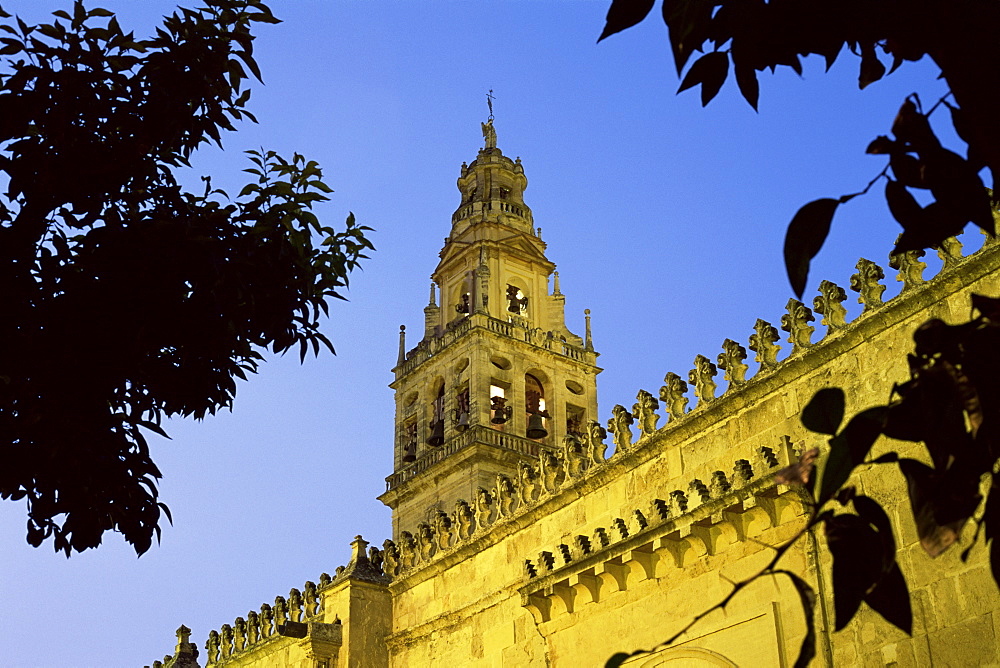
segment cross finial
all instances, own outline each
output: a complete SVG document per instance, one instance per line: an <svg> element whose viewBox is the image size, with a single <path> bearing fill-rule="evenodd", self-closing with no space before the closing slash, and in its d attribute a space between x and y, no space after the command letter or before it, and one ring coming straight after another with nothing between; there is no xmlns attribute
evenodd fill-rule
<svg viewBox="0 0 1000 668"><path fill-rule="evenodd" d="M494 119L493 104L493 100L496 98L493 94L493 89L489 89L487 96L487 101L489 109L489 113L488 122L492 122Z"/></svg>

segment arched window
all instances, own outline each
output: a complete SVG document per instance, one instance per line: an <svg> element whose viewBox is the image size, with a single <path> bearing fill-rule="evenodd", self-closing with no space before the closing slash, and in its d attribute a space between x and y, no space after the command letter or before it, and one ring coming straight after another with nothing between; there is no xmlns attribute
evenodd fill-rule
<svg viewBox="0 0 1000 668"><path fill-rule="evenodd" d="M512 314L527 318L528 312L528 298L519 287L508 283L506 293L507 311Z"/></svg>
<svg viewBox="0 0 1000 668"><path fill-rule="evenodd" d="M438 446L443 444L444 440L444 404L445 398L444 385L442 382L431 404L431 419L429 427L430 434L426 442L432 446Z"/></svg>
<svg viewBox="0 0 1000 668"><path fill-rule="evenodd" d="M530 374L525 374L525 409L527 429L526 434L528 438L537 439L543 438L548 435L545 425L545 419L550 417L546 409L544 389L539 379Z"/></svg>

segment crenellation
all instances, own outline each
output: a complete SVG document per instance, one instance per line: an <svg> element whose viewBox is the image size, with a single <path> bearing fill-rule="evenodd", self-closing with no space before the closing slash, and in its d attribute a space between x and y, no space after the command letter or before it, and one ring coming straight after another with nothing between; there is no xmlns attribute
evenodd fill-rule
<svg viewBox="0 0 1000 668"><path fill-rule="evenodd" d="M580 556L583 557L592 553L593 549L591 541L588 535L580 534L574 537L573 542L575 548Z"/></svg>
<svg viewBox="0 0 1000 668"><path fill-rule="evenodd" d="M612 526L617 536L617 540L624 540L628 538L630 534L626 521L620 517L612 519Z"/></svg>
<svg viewBox="0 0 1000 668"><path fill-rule="evenodd" d="M221 643L218 631L212 630L209 634L205 647L206 647L206 653L207 665L212 665L218 663L220 656L220 651Z"/></svg>
<svg viewBox="0 0 1000 668"><path fill-rule="evenodd" d="M288 619L293 622L297 623L301 622L303 611L303 602L301 592L296 588L291 588L288 599L287 598Z"/></svg>
<svg viewBox="0 0 1000 668"><path fill-rule="evenodd" d="M247 642L247 629L245 619L242 617L237 617L233 626L234 648L235 653L241 652L245 649Z"/></svg>
<svg viewBox="0 0 1000 668"><path fill-rule="evenodd" d="M635 520L635 532L619 516L612 523L616 536L613 541L600 526L594 530L594 543L587 542L589 549L572 551L565 542L556 545L555 552L546 550L539 553L539 568L534 567L530 559L525 560L524 577L526 583L520 589L522 604L534 614L539 621L549 621L554 612L574 614L574 607L567 597L572 589L575 595L584 594L589 601L601 601L604 587L611 587L610 592L628 590L630 578L649 579L663 577L672 569L683 568L695 559L720 554L736 543L748 540L761 532L802 514L803 508L797 495L775 484L773 475L761 481L753 481L747 460L737 460L734 470L742 470L743 484L721 484L726 476L720 471L713 472L713 494L696 478L689 485L701 502L689 510L686 501L674 512L662 499L655 499L649 504L656 521L650 522L638 508L630 513ZM556 564L552 554L563 554L562 564ZM684 494L678 490L670 494L677 501Z"/></svg>
<svg viewBox="0 0 1000 668"><path fill-rule="evenodd" d="M733 484L738 487L744 486L750 482L754 477L754 473L751 463L746 459L740 459L735 462L733 469Z"/></svg>
<svg viewBox="0 0 1000 668"><path fill-rule="evenodd" d="M691 494L691 498L700 505L708 504L712 499L712 495L709 489L701 480L696 478L690 482L688 488Z"/></svg>
<svg viewBox="0 0 1000 668"><path fill-rule="evenodd" d="M780 463L773 449L767 446L763 446L758 449L759 459L764 469L767 470L780 466Z"/></svg>
<svg viewBox="0 0 1000 668"><path fill-rule="evenodd" d="M777 343L780 337L776 328L768 322L758 318L754 327L754 334L749 337L749 348L756 353L755 360L759 366L754 378L759 377L762 373L774 371L779 365L777 355L781 348Z"/></svg>
<svg viewBox="0 0 1000 668"><path fill-rule="evenodd" d="M732 486L724 472L720 470L718 470L712 473L711 480L709 487L712 498L721 498L729 492Z"/></svg>
<svg viewBox="0 0 1000 668"><path fill-rule="evenodd" d="M493 522L495 504L491 494L487 489L480 487L477 490L475 505L475 509L476 531L485 531Z"/></svg>
<svg viewBox="0 0 1000 668"><path fill-rule="evenodd" d="M860 258L856 266L857 272L850 277L850 286L851 290L859 293L858 303L863 305L863 312L866 313L879 307L883 304L882 295L887 287L879 282L885 278L884 271L881 266L865 258Z"/></svg>
<svg viewBox="0 0 1000 668"><path fill-rule="evenodd" d="M584 475L591 464L591 460L583 445L577 437L571 434L567 434L563 439L562 444L562 458L566 475L571 479L579 479Z"/></svg>
<svg viewBox="0 0 1000 668"><path fill-rule="evenodd" d="M460 540L467 540L473 535L475 517L472 508L465 499L460 499L456 502L454 514L454 521L458 528L458 536ZM410 565L404 562L402 566L407 567Z"/></svg>
<svg viewBox="0 0 1000 668"><path fill-rule="evenodd" d="M274 623L276 632L280 630L281 627L289 621L288 612L289 612L287 600L281 595L275 597L272 609L274 616Z"/></svg>
<svg viewBox="0 0 1000 668"><path fill-rule="evenodd" d="M813 310L822 315L821 324L827 328L824 338L839 330L847 328L846 316L847 312L842 303L847 299L845 289L830 281L824 279L819 286L820 294L813 300Z"/></svg>
<svg viewBox="0 0 1000 668"><path fill-rule="evenodd" d="M608 431L612 434L616 449L614 455L617 456L631 448L633 435L630 427L634 420L632 414L623 406L619 404L614 406L612 410L612 417L608 421Z"/></svg>
<svg viewBox="0 0 1000 668"><path fill-rule="evenodd" d="M234 635L232 626L228 624L223 624L220 630L221 645L220 650L220 658L223 660L227 659L233 655L233 649Z"/></svg>
<svg viewBox="0 0 1000 668"><path fill-rule="evenodd" d="M718 355L717 360L718 367L724 370L724 378L727 382L726 394L742 386L746 382L745 375L749 368L744 362L747 357L746 349L737 342L728 338L722 344L723 352Z"/></svg>
<svg viewBox="0 0 1000 668"><path fill-rule="evenodd" d="M688 510L689 503L687 495L682 490L674 490L669 493L669 503L670 515L675 518L685 514Z"/></svg>
<svg viewBox="0 0 1000 668"><path fill-rule="evenodd" d="M260 617L261 637L263 639L272 637L275 631L274 624L274 614L270 605L266 603L261 605Z"/></svg>
<svg viewBox="0 0 1000 668"><path fill-rule="evenodd" d="M650 516L654 522L658 524L670 519L671 515L669 504L662 499L656 498L650 504Z"/></svg>
<svg viewBox="0 0 1000 668"><path fill-rule="evenodd" d="M430 526L426 523L420 523L417 527L416 536L417 550L421 561L428 561L433 555L436 549L433 532Z"/></svg>
<svg viewBox="0 0 1000 668"><path fill-rule="evenodd" d="M664 402L665 408L668 414L668 424L681 418L685 415L688 399L685 395L688 388L687 383L678 375L672 372L668 372L664 380L665 384L660 390L660 399Z"/></svg>
<svg viewBox="0 0 1000 668"><path fill-rule="evenodd" d="M539 573L542 574L550 573L555 567L555 559L553 553L548 551L541 551L538 556Z"/></svg>
<svg viewBox="0 0 1000 668"><path fill-rule="evenodd" d="M587 434L588 444L592 463L596 465L604 464L605 460L607 446L604 441L607 436L607 432L603 426L596 420L592 420L588 423Z"/></svg>
<svg viewBox="0 0 1000 668"><path fill-rule="evenodd" d="M708 357L698 354L694 361L694 369L690 370L688 375L689 381L694 385L694 393L697 399L695 410L703 408L715 399L716 384L713 379L717 374L717 368Z"/></svg>
<svg viewBox="0 0 1000 668"><path fill-rule="evenodd" d="M566 479L563 460L558 457L553 453L546 451L539 452L539 470L542 483L542 491L548 495L556 495Z"/></svg>
<svg viewBox="0 0 1000 668"><path fill-rule="evenodd" d="M321 610L321 602L318 597L318 591L315 583L311 581L304 582L303 596L305 613L308 618L316 616ZM378 549L372 548L375 554L378 554Z"/></svg>
<svg viewBox="0 0 1000 668"><path fill-rule="evenodd" d="M955 236L944 238L937 246L933 247L942 263L941 273L951 270L960 264L964 258L962 251L963 245Z"/></svg>
<svg viewBox="0 0 1000 668"><path fill-rule="evenodd" d="M647 438L655 433L657 429L657 423L660 417L655 411L660 407L658 402L649 391L639 389L637 396L637 402L633 405L632 412L633 418L638 421L640 432L640 439Z"/></svg>
<svg viewBox="0 0 1000 668"><path fill-rule="evenodd" d="M894 269L899 270L895 281L903 283L901 293L908 292L927 282L922 275L927 266L925 262L919 260L926 255L925 250L911 250L890 254L889 266Z"/></svg>
<svg viewBox="0 0 1000 668"><path fill-rule="evenodd" d="M786 305L786 314L781 317L781 329L789 334L787 341L792 344L791 355L796 355L801 353L812 346L811 336L815 328L807 323L814 321L813 312L801 302L791 297Z"/></svg>

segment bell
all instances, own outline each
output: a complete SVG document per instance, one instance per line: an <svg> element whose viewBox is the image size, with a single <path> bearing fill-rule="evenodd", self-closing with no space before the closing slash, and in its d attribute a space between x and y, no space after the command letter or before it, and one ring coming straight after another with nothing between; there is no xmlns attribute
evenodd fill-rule
<svg viewBox="0 0 1000 668"><path fill-rule="evenodd" d="M457 431L462 432L466 431L469 427L469 417L468 413L460 413L458 416L455 427Z"/></svg>
<svg viewBox="0 0 1000 668"><path fill-rule="evenodd" d="M444 440L444 420L438 420L431 425L431 433L427 441L428 444L432 446L439 446L443 444Z"/></svg>
<svg viewBox="0 0 1000 668"><path fill-rule="evenodd" d="M530 439L540 439L546 437L548 433L544 426L543 420L543 416L536 413L530 414L526 436Z"/></svg>
<svg viewBox="0 0 1000 668"><path fill-rule="evenodd" d="M403 463L407 463L415 461L416 457L415 456L412 452L407 452L407 453L403 455L402 460Z"/></svg>

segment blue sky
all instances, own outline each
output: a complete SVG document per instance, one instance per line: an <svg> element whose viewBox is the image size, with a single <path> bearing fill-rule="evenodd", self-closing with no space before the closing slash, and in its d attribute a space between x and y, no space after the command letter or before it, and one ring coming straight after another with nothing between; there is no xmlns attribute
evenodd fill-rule
<svg viewBox="0 0 1000 668"><path fill-rule="evenodd" d="M350 211L371 228L377 252L352 279L349 302L333 304L326 331L339 352L299 364L296 355L272 359L239 390L235 409L200 422L176 421L167 426L173 440L152 440L153 456L164 474L160 497L173 511L174 525L164 528L162 543L138 559L117 534L107 534L101 548L66 559L45 546L33 550L24 541L24 507L0 503L0 599L6 604L0 639L6 666L142 666L173 650L173 630L186 623L201 645L209 631L348 561L350 540L359 533L378 545L389 535L389 512L375 499L392 467L393 401L389 388L400 323L420 333L429 278L459 199L455 183L462 162L473 160L482 141L479 125L487 116L485 92L494 89L498 145L508 156L521 156L529 182L525 197L560 272L569 328L582 334L584 308L592 309L595 346L600 356L599 399L602 420L616 402L631 406L640 387L657 394L667 370L686 376L697 353L714 359L727 336L745 344L758 316L777 325L790 294L780 255L785 226L798 207L810 200L857 191L882 169L883 158L863 154L870 139L888 132L897 108L911 91L932 102L945 91L930 63L910 64L864 91L857 89L857 59L847 52L827 75L821 61L807 61L803 78L786 69L761 76L760 114L753 112L730 82L705 110L696 91L675 95L678 84L663 25L657 18L598 44L607 1L393 2L274 0L271 5L284 24L259 28L256 52L266 85L255 87L251 107L260 121L224 138L225 150L203 149L189 178L210 173L217 185L238 191L246 164L241 151L259 147L318 160L335 194L319 213L339 226ZM897 232L877 188L840 209L829 242L815 262L807 291L807 306L824 277L846 288L859 255L883 264ZM122 24L144 35L175 4L162 0L108 0L98 5L117 11ZM2 6L34 23L69 0L7 0ZM894 271L887 269L888 296L898 292ZM966 234L970 250L981 245L979 233ZM851 314L860 309L849 291Z"/></svg>

